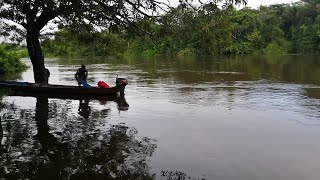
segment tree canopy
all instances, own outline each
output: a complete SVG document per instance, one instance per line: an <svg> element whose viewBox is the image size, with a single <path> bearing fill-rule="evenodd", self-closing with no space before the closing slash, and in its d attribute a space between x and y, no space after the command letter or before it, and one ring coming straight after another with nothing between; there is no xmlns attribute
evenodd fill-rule
<svg viewBox="0 0 320 180"><path fill-rule="evenodd" d="M132 23L145 18L155 18L159 12L163 12L170 6L160 1L152 0L86 0L28 0L24 1L16 0L4 0L0 2L0 18L12 21L20 25L25 29L27 46L34 71L34 76L35 82L42 83L48 83L49 74L47 69L45 68L43 55L39 41L40 31L50 22L57 24L67 26L76 26L80 24L91 24L109 28L112 27L116 29L124 27L136 27L132 29L139 29L136 23ZM223 3L228 4L246 2L246 0L227 0ZM193 1L187 0L179 0L181 7L189 5ZM221 2L220 0L215 0L212 2L216 3Z"/></svg>

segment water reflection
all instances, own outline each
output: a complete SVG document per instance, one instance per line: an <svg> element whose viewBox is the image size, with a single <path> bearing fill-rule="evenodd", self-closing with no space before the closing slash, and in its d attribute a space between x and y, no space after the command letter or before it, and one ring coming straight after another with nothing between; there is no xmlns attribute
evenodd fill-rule
<svg viewBox="0 0 320 180"><path fill-rule="evenodd" d="M2 119L0 115L0 157L5 151L6 153L6 150L2 147L2 143L1 143L3 139L3 133L2 120L1 119Z"/></svg>
<svg viewBox="0 0 320 180"><path fill-rule="evenodd" d="M79 100L79 103L78 114L82 116L82 117L87 119L89 116L91 112L91 107L89 105L89 101L88 99L82 100L83 99Z"/></svg>
<svg viewBox="0 0 320 180"><path fill-rule="evenodd" d="M138 132L135 128L131 128L122 123L113 125L108 124L104 118L93 119L88 116L87 119L93 123L87 125L81 124L81 120L76 120L67 112L61 108L61 103L57 104L49 103L48 98L42 97L37 98L35 113L32 109L23 110L18 108L14 105L8 105L0 110L3 117L2 123L8 122L12 122L12 128L7 124L4 130L0 125L2 143L8 152L1 151L0 170L0 178L9 179L154 179L154 174L150 173L147 161L152 155L156 147L155 141L147 137L141 138L138 137ZM87 110L89 106L89 100L80 101L80 105ZM51 121L58 122L62 116L67 117L64 119L64 125L57 123L48 123ZM121 103L125 102L122 98Z"/></svg>
<svg viewBox="0 0 320 180"><path fill-rule="evenodd" d="M129 109L129 105L124 97L119 97L117 98L118 110L121 111L125 111Z"/></svg>
<svg viewBox="0 0 320 180"><path fill-rule="evenodd" d="M289 55L285 56L251 56L233 56L211 57L198 57L186 59L165 59L161 58L147 59L140 58L123 60L121 62L114 60L108 60L108 63L112 63L112 66L105 66L105 68L113 67L115 69L120 69L137 75L137 82L142 83L155 81L158 79L167 80L168 84L174 83L183 84L197 84L223 82L254 81L263 79L275 81L281 81L308 84L313 84L320 85L318 80L320 77L320 59L316 56L293 56ZM130 65L129 67L123 69L123 64ZM131 83L133 78L129 78ZM91 71L95 71L94 67ZM102 59L99 63L103 62Z"/></svg>
<svg viewBox="0 0 320 180"><path fill-rule="evenodd" d="M75 68L80 64L88 64L92 85L100 79L111 83L118 74L127 77L130 81L126 94L130 104L130 109L126 100L115 97L111 99L101 99L93 97L87 102L81 97L51 97L48 101L48 116L45 121L35 120L35 113L41 112L45 117L46 102L36 110L33 106L26 108L25 99L14 97L16 106L7 105L1 110L3 131L2 146L4 150L0 162L0 178L23 179L49 179L38 174L46 174L56 179L83 179L87 177L93 179L126 179L202 179L275 179L317 179L319 175L319 163L316 158L320 148L318 141L319 137L320 98L319 94L320 62L319 57L303 56L262 57L248 56L239 57L216 57L212 58L202 57L195 59L161 59L95 60L74 60L47 62L47 67L53 72L49 83L70 85L75 82L73 78ZM85 117L77 112L81 105L85 111L89 106L91 110ZM139 134L157 139L158 151L154 154L155 142L149 138L140 138ZM29 68L29 74L24 72L22 81L31 81L32 73ZM116 110L122 111L120 116ZM148 166L152 167L151 173Z"/></svg>
<svg viewBox="0 0 320 180"><path fill-rule="evenodd" d="M320 99L320 88L305 88L305 93L308 97L318 99Z"/></svg>

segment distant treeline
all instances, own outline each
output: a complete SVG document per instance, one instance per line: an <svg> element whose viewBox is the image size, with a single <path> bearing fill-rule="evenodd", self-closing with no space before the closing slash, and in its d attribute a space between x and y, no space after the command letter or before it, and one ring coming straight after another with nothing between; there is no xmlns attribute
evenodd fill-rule
<svg viewBox="0 0 320 180"><path fill-rule="evenodd" d="M26 68L26 65L19 60L23 57L28 57L28 53L26 49L16 45L11 44L1 43L0 46L0 76L7 74L18 72Z"/></svg>
<svg viewBox="0 0 320 180"><path fill-rule="evenodd" d="M61 28L56 34L54 39L47 39L41 42L46 56L119 56L126 55L149 56L164 55L169 56L235 54L315 54L320 52L320 0L305 0L302 2L290 4L274 5L266 7L262 6L258 9L245 8L238 10L232 6L222 8L213 3L205 4L198 8L186 7L177 7L167 12L156 20L147 20L136 22L135 26L139 27L149 33L140 33L140 35L130 30L118 30L111 26L106 30L98 32L94 31L94 28L87 25L79 31L79 28Z"/></svg>

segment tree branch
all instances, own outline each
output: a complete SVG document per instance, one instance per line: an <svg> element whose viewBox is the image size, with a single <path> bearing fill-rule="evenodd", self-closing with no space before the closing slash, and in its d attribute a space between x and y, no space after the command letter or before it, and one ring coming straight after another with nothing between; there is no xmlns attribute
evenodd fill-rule
<svg viewBox="0 0 320 180"><path fill-rule="evenodd" d="M30 18L35 19L37 14L39 10L39 8L41 4L40 0L36 0L34 3L33 7L30 12Z"/></svg>
<svg viewBox="0 0 320 180"><path fill-rule="evenodd" d="M26 30L27 28L27 24L24 22L22 22L21 24Z"/></svg>
<svg viewBox="0 0 320 180"><path fill-rule="evenodd" d="M58 16L58 14L56 10L52 10L50 11L44 10L41 14L37 19L35 23L36 29L38 31L39 31L46 25L47 25L48 22Z"/></svg>
<svg viewBox="0 0 320 180"><path fill-rule="evenodd" d="M123 0L129 4L137 11L141 14L149 18L152 17L139 9L139 4L138 6L133 3L129 0Z"/></svg>

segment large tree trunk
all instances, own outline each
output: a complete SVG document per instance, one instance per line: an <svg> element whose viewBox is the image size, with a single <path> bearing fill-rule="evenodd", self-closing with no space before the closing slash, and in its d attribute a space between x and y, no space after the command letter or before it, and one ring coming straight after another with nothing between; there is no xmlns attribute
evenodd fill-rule
<svg viewBox="0 0 320 180"><path fill-rule="evenodd" d="M45 68L44 62L44 58L42 52L39 40L39 32L37 31L31 30L27 30L27 46L29 54L33 67L34 77L35 83L48 83L49 75L50 75L49 70Z"/></svg>

